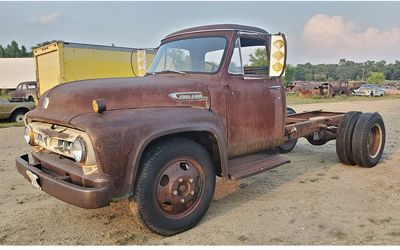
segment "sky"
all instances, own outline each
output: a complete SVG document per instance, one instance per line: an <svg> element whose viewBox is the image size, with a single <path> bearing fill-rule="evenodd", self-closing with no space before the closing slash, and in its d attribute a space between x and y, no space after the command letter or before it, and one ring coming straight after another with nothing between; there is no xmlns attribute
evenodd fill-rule
<svg viewBox="0 0 400 250"><path fill-rule="evenodd" d="M393 62L400 59L400 2L235 2L0 2L0 44L4 46L14 40L29 47L47 40L59 40L84 43L111 45L135 48L153 48L159 45L161 39L170 33L180 29L209 24L232 23L260 27L272 33L282 32L288 37L288 64L308 63L338 63L341 58L360 62L368 60Z"/></svg>

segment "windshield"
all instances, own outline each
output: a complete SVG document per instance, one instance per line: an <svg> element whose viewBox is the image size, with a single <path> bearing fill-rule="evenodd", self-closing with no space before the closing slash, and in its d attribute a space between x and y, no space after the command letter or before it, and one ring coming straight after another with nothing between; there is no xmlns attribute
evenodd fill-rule
<svg viewBox="0 0 400 250"><path fill-rule="evenodd" d="M185 39L171 42L161 45L153 61L148 73L175 72L188 72L209 73L213 73L217 72L221 63L224 53L226 45L226 39L221 37L204 37L202 38L197 38Z"/></svg>

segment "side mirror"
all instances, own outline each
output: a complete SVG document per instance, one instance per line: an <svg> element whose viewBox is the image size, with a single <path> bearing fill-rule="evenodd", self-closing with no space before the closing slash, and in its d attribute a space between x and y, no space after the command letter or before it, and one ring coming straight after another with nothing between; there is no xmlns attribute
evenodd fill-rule
<svg viewBox="0 0 400 250"><path fill-rule="evenodd" d="M270 35L270 45L269 76L272 77L281 77L284 75L286 66L286 53L287 55L286 39L285 35L281 33L276 34Z"/></svg>

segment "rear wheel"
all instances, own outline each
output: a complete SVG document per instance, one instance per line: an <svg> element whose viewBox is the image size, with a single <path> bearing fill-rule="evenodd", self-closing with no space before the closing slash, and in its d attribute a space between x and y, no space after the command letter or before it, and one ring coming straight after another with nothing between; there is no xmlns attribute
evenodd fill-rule
<svg viewBox="0 0 400 250"><path fill-rule="evenodd" d="M294 139L292 140L291 140L278 147L278 148L279 153L283 153L282 154L291 152L293 150L297 143L298 139ZM287 114L295 114L296 112L293 108L287 107Z"/></svg>
<svg viewBox="0 0 400 250"><path fill-rule="evenodd" d="M362 167L374 167L379 161L382 155L384 149L385 143L385 137L386 135L384 123L382 117L377 113L364 113L360 115L355 127L352 139L352 152L354 160L356 164Z"/></svg>
<svg viewBox="0 0 400 250"><path fill-rule="evenodd" d="M353 158L352 151L352 139L355 126L360 116L361 112L347 112L343 117L340 123L337 131L336 144L336 152L341 163L348 165L356 165L356 164Z"/></svg>
<svg viewBox="0 0 400 250"><path fill-rule="evenodd" d="M143 166L138 180L135 194L135 198L139 217L142 223L156 233L163 235L173 235L189 229L195 226L205 214L211 203L214 194L215 184L215 176L213 163L209 154L201 145L196 142L183 138L176 138L159 143L150 148L145 155L141 165Z"/></svg>

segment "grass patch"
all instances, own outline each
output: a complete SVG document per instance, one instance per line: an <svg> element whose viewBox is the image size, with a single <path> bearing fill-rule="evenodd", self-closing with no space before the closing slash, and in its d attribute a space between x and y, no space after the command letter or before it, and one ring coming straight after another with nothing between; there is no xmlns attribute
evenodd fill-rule
<svg viewBox="0 0 400 250"><path fill-rule="evenodd" d="M5 99L10 99L11 98L10 93L3 90L0 90L0 98Z"/></svg>
<svg viewBox="0 0 400 250"><path fill-rule="evenodd" d="M320 96L315 96L301 97L298 95L288 95L286 98L288 106L289 105L305 104L320 103L326 103L343 102L364 101L375 101L391 99L400 99L400 95L387 95L380 97L376 97L354 96L350 96L342 95L331 98Z"/></svg>
<svg viewBox="0 0 400 250"><path fill-rule="evenodd" d="M19 127L24 126L24 123L8 122L4 122L6 123L0 123L0 128L4 128L15 127Z"/></svg>

